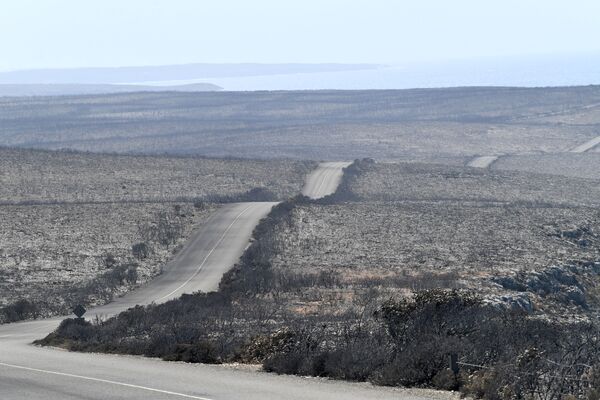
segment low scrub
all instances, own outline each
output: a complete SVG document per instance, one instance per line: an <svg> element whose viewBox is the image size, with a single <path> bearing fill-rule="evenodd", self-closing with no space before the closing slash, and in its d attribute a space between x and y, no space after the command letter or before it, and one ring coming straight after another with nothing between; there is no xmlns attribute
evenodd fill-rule
<svg viewBox="0 0 600 400"><path fill-rule="evenodd" d="M556 400L568 395L593 397L599 374L595 367L599 361L597 328L590 324L581 323L565 325L537 319L489 306L472 293L463 291L428 290L416 293L412 298L394 299L361 307L342 315L323 315L309 318L298 315L274 313L269 302L252 297L242 305L240 297L221 293L189 295L161 306L135 307L110 320L93 324L77 319L65 320L57 330L37 344L61 346L73 350L139 354L177 361L216 363L234 361L263 363L264 370L277 373L307 375L371 382L384 385L430 387L463 391L467 395L489 399L540 398L543 392ZM452 371L449 359L454 353L458 356L460 371Z"/></svg>
<svg viewBox="0 0 600 400"><path fill-rule="evenodd" d="M255 239L238 264L223 279L218 292L187 295L164 304L133 308L110 319L80 326L81 322L67 323L39 343L59 345L75 350L138 354L172 360L215 363L236 361L262 363L265 370L278 373L320 376L329 378L373 382L378 384L460 389L467 395L489 399L533 398L560 399L568 395L592 399L596 385L600 338L596 326L587 322L556 322L488 302L473 291L442 289L417 290L412 296L402 296L382 288L365 291L345 287L339 275L286 274L273 268L272 259L281 244L277 231L291 223L293 210L308 200L300 197L276 206L255 230ZM305 302L289 304L290 292L298 293ZM326 295L313 289L326 287L336 289ZM448 362L455 355L458 365ZM315 292L321 295L307 301Z"/></svg>

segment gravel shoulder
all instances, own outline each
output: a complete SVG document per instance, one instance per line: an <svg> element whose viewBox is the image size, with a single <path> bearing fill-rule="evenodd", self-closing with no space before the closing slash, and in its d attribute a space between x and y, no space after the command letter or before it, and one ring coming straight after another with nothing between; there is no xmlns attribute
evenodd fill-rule
<svg viewBox="0 0 600 400"><path fill-rule="evenodd" d="M186 204L178 205L177 213L173 204L146 204L84 204L29 206L0 206L0 219L2 226L0 233L0 308L22 299L36 305L39 316L47 316L67 311L77 302L83 302L87 305L101 304L146 282L161 273L162 267L185 241L195 227L201 225L217 207L208 206L200 210ZM165 222L178 232L167 242L146 237L145 229ZM137 243L144 243L147 247L147 254L143 257L136 257L132 248Z"/></svg>

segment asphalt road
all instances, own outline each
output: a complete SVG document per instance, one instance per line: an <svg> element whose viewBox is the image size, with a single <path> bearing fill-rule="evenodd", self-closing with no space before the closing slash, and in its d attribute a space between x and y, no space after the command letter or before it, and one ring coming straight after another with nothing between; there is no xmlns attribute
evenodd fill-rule
<svg viewBox="0 0 600 400"><path fill-rule="evenodd" d="M313 199L320 198L334 193L338 185L343 174L342 169L351 164L347 162L327 162L319 164L321 165L307 177L302 194Z"/></svg>
<svg viewBox="0 0 600 400"><path fill-rule="evenodd" d="M12 400L127 399L202 399L221 400L244 399L252 400L289 399L365 400L372 399L420 399L433 398L431 394L415 391L406 391L360 384L269 374L260 372L235 369L229 367L167 362L140 357L101 354L73 353L56 349L35 347L29 343L44 336L56 327L61 318L52 319L0 325L0 399ZM196 232L176 257L167 265L163 274L143 287L109 304L88 311L87 317L98 315L109 316L135 305L166 301L182 294L201 290L208 291L216 289L221 276L234 264L247 246L254 226L266 215L275 203L238 203L223 206ZM303 194L316 198L332 193L338 185L342 169L348 163L325 163L308 178ZM435 398L449 397L435 394Z"/></svg>
<svg viewBox="0 0 600 400"><path fill-rule="evenodd" d="M594 148L599 145L600 145L600 136L597 137L593 139L592 139L587 142L580 145L572 149L570 152L577 153L583 153L588 151Z"/></svg>

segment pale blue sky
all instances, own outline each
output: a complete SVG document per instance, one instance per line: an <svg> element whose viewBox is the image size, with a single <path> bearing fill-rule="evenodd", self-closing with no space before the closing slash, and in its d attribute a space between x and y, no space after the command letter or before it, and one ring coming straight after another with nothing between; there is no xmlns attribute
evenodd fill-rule
<svg viewBox="0 0 600 400"><path fill-rule="evenodd" d="M200 62L306 62L377 63L398 64L513 55L591 53L600 53L600 1L594 0L417 0L413 1L387 0L211 0L0 0L0 70L58 67L152 65Z"/></svg>

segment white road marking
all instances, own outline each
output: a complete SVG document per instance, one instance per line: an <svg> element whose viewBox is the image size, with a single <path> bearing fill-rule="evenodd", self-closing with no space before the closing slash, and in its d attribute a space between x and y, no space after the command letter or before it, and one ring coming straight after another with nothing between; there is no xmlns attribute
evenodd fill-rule
<svg viewBox="0 0 600 400"><path fill-rule="evenodd" d="M104 383L126 387L143 390L191 399L202 400L214 400L208 398L170 391L153 388L121 382L98 378L59 372L28 367L4 363L0 362L0 366L29 371L48 374L80 379L97 382Z"/></svg>
<svg viewBox="0 0 600 400"><path fill-rule="evenodd" d="M169 297L184 287L196 276L197 276L208 259L214 251L224 239L226 235L232 227L247 210L254 206L252 204L247 207L234 219L221 236L213 248L209 252L205 257L193 275L189 278L182 284L171 292L164 296L155 301L161 301Z"/></svg>
<svg viewBox="0 0 600 400"><path fill-rule="evenodd" d="M330 188L326 193L321 191L329 180L337 178L336 174L340 171L347 167L351 163L343 162L329 162L327 163L322 163L316 171L308 177L304 189L302 190L302 194L313 199L318 199L326 196L335 193L335 189L331 190Z"/></svg>
<svg viewBox="0 0 600 400"><path fill-rule="evenodd" d="M321 181L314 194L316 196L320 196L320 191L323 185L329 176L328 172L326 169L323 174L323 177Z"/></svg>
<svg viewBox="0 0 600 400"><path fill-rule="evenodd" d="M319 178L325 174L325 170L323 168L319 168L308 175L307 179L303 188L302 193L304 195L311 198L315 198L316 194L316 189Z"/></svg>

